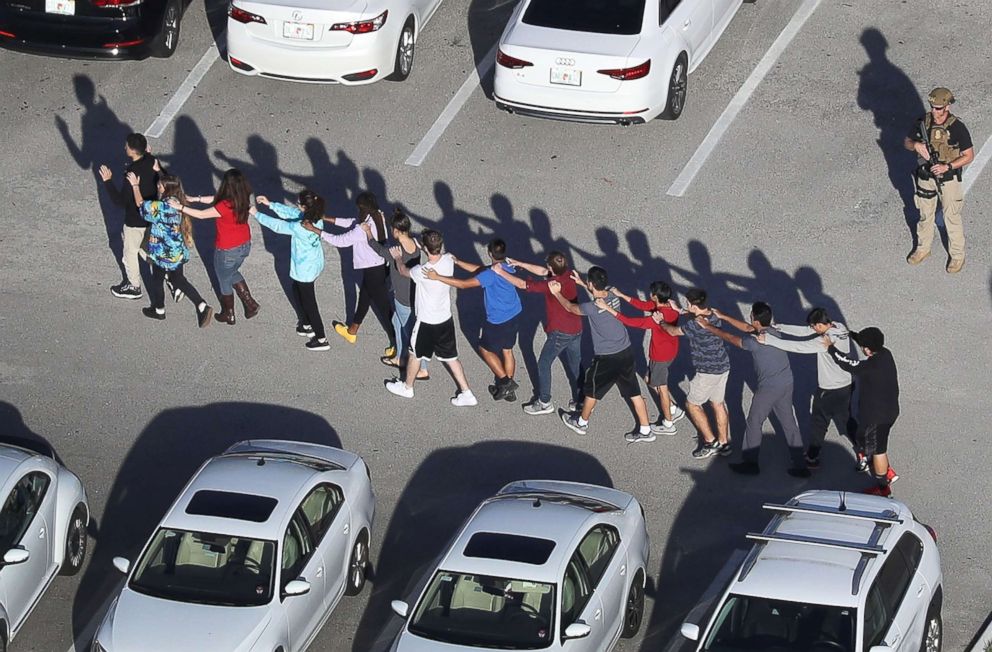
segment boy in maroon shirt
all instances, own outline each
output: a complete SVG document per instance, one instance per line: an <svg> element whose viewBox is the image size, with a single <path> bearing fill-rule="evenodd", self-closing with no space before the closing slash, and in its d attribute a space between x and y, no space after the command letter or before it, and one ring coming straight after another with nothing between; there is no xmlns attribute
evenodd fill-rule
<svg viewBox="0 0 992 652"><path fill-rule="evenodd" d="M568 410L573 410L579 399L578 390L581 350L582 318L567 311L550 291L548 285L551 280L561 284L561 295L574 303L577 299L577 288L566 258L561 252L552 251L547 256L545 265L535 265L508 258L507 262L511 265L525 270L542 278L524 281L504 269L496 269L497 273L516 287L530 292L543 294L545 298L546 315L545 330L547 337L538 358L538 386L535 390L535 399L522 407L528 415L552 414L556 411L551 394L551 368L554 360L564 353L563 361L570 378L572 400Z"/></svg>
<svg viewBox="0 0 992 652"><path fill-rule="evenodd" d="M662 328L661 323L675 325L681 312L672 302L672 291L669 285L661 281L654 281L649 288L650 301L626 295L615 288L612 289L613 294L627 302L636 309L650 313L648 316L630 317L609 308L611 313L626 326L650 331L649 354L649 373L646 379L658 398L661 414L657 423L651 426L652 434L673 435L678 431L673 423L685 417L685 412L672 403L668 387L668 368L677 355L679 348L678 338L670 334Z"/></svg>

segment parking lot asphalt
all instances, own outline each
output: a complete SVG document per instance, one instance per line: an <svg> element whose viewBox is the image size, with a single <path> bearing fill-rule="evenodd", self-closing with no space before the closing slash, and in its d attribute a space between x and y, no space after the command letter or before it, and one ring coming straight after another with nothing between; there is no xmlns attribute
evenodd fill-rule
<svg viewBox="0 0 992 652"><path fill-rule="evenodd" d="M961 650L987 616L992 597L986 397L992 378L987 334L992 297L987 216L992 213L991 169L976 177L964 204L969 260L960 275L946 275L941 255L909 268L912 159L897 147L933 86L949 86L979 150L992 132L992 51L981 47L992 10L987 4L940 1L894 4L858 0L820 5L760 84L681 198L665 194L721 113L801 4L795 0L764 0L744 5L716 47L690 78L686 112L680 120L622 129L535 120L499 113L489 98L492 75L485 75L419 167L404 162L495 41L513 4L494 0L447 0L422 35L410 80L355 88L297 85L236 75L219 59L152 147L195 195L210 193L227 166L246 171L258 194L282 200L306 185L327 196L330 214L351 215L354 194L371 188L387 206L404 205L418 225L440 228L456 256L479 260L489 237L504 237L513 257L537 262L548 248L564 247L580 269L600 263L623 290L644 289L654 279L709 289L714 305L741 314L752 300L769 300L782 322L800 323L812 305L827 306L852 328L880 326L899 366L903 408L889 451L901 477L894 494L937 530L945 580L945 650ZM374 579L360 597L342 601L311 649L335 652L376 650L397 625L388 601L406 596L474 505L513 479L551 477L613 485L634 493L646 508L652 542L648 614L640 636L617 646L620 652L663 650L748 531L763 526L762 501L785 499L807 488L863 489L849 453L831 433L823 467L809 482L787 477L784 447L768 430L760 478L734 477L722 459L692 460L692 427L683 420L677 436L631 447L621 437L632 425L627 407L614 395L601 403L585 438L566 430L554 416L527 417L518 404L494 403L484 394L490 376L470 346L483 300L476 290L456 295L460 353L481 405L461 411L448 404L455 387L438 365L410 403L386 394L381 384L391 373L377 361L385 341L373 321L353 346L335 338L326 355L304 351L284 289L286 245L253 227L255 245L243 271L263 308L256 320L198 331L188 303L170 306L167 321L148 323L137 304L110 297L120 275L108 245L106 215L119 219L96 182L95 165L121 166L124 134L149 126L213 42L223 49L223 6L194 4L186 16L179 50L172 59L100 64L0 52L2 147L0 151L0 423L5 431L44 438L84 481L94 513L91 558L80 577L57 579L14 643L15 650L86 650L92 624L120 579L109 560L134 555L185 482L205 458L242 439L269 436L318 440L354 450L369 461L379 502L373 543ZM330 249L317 292L325 320L344 319L355 294L343 276L349 262ZM528 395L541 342L540 303L526 302L520 349L522 395ZM733 438L740 440L752 377L749 359L733 354L729 395ZM198 254L186 272L201 291L207 289L212 227L196 228ZM811 361L793 359L800 408L816 383ZM674 368L684 396L687 359ZM567 400L558 374L555 399Z"/></svg>

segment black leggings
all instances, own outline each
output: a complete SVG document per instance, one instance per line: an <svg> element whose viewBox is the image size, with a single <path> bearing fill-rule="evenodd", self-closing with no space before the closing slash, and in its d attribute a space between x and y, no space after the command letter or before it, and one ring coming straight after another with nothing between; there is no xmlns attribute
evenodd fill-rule
<svg viewBox="0 0 992 652"><path fill-rule="evenodd" d="M300 325L310 325L313 329L316 338L325 339L325 331L317 303L315 292L315 282L304 282L293 280L292 287L296 303L295 307Z"/></svg>
<svg viewBox="0 0 992 652"><path fill-rule="evenodd" d="M152 263L152 283L148 289L153 308L163 310L165 306L164 302L165 298L163 284L166 276L174 287L182 291L185 295L197 307L204 301L193 285L185 278L182 264L173 270L168 271Z"/></svg>
<svg viewBox="0 0 992 652"><path fill-rule="evenodd" d="M395 346L395 337L392 325L392 301L389 295L388 278L388 271L384 265L361 269L362 277L360 285L360 294L353 322L361 325L372 303L376 306L376 316L381 326L386 333L391 344Z"/></svg>

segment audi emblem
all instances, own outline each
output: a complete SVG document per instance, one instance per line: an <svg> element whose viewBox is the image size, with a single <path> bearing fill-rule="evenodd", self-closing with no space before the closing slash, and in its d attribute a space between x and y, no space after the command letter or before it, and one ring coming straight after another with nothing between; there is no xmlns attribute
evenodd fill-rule
<svg viewBox="0 0 992 652"><path fill-rule="evenodd" d="M555 59L555 65L568 66L575 66L575 59L566 57L559 57Z"/></svg>
<svg viewBox="0 0 992 652"><path fill-rule="evenodd" d="M303 16L301 11L294 11L292 15L293 20L298 22L302 20Z"/></svg>

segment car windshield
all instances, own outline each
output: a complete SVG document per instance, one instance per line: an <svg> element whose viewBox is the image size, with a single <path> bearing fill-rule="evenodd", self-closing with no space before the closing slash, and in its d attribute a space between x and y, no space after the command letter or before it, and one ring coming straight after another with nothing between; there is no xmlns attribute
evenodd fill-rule
<svg viewBox="0 0 992 652"><path fill-rule="evenodd" d="M623 35L635 35L640 33L644 14L645 0L532 0L524 13L522 20L525 24L541 27L583 32Z"/></svg>
<svg viewBox="0 0 992 652"><path fill-rule="evenodd" d="M856 610L852 608L800 603L757 597L731 595L716 616L712 629L702 649L708 652L740 652L758 650L781 652L853 652L856 627Z"/></svg>
<svg viewBox="0 0 992 652"><path fill-rule="evenodd" d="M412 633L432 640L459 645L518 650L547 648L552 641L555 586L545 583L444 571L439 571L432 580L413 616L408 630Z"/></svg>
<svg viewBox="0 0 992 652"><path fill-rule="evenodd" d="M143 594L176 601L228 606L256 606L266 604L272 599L273 587L275 542L225 535L185 531L162 528L155 535L138 565L129 587Z"/></svg>

